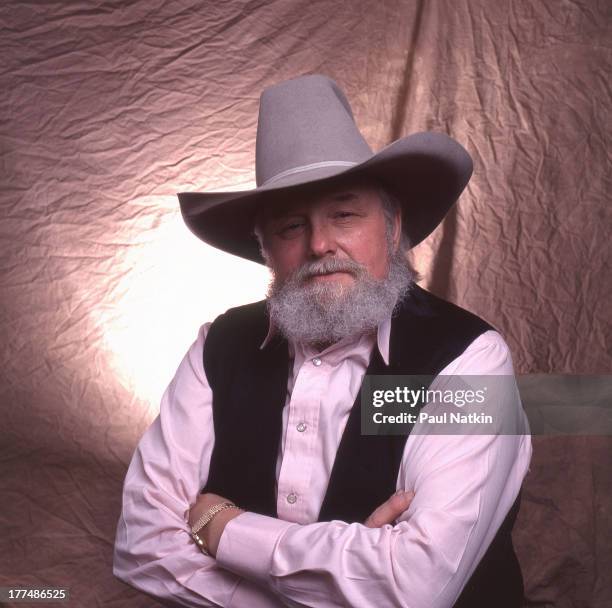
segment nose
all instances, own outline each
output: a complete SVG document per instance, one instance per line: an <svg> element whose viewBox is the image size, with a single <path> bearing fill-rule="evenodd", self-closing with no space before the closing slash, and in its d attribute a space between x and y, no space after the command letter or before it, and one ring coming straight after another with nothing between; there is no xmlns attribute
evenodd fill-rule
<svg viewBox="0 0 612 608"><path fill-rule="evenodd" d="M312 222L310 226L309 245L310 252L311 257L318 258L336 254L337 247L333 232L325 222Z"/></svg>

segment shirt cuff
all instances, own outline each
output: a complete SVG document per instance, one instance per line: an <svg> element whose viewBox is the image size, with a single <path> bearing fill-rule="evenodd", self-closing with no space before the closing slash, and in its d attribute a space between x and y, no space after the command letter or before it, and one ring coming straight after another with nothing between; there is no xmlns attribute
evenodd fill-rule
<svg viewBox="0 0 612 608"><path fill-rule="evenodd" d="M288 528L297 524L250 512L245 512L234 518L226 525L220 539L216 556L218 564L227 569L252 580L263 582L270 579L273 553L279 539Z"/></svg>

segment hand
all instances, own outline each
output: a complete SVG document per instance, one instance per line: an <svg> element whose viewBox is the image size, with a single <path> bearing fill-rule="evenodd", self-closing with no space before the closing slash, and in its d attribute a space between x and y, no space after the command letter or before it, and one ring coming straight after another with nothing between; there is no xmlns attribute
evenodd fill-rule
<svg viewBox="0 0 612 608"><path fill-rule="evenodd" d="M241 509L235 508L230 509L226 509L216 514L213 518L198 534L204 541L208 553L214 557L216 554L221 536L227 523L245 511ZM188 523L191 528L205 512L214 506L224 502L231 502L230 500L215 494L209 493L199 494L197 501L190 509Z"/></svg>
<svg viewBox="0 0 612 608"><path fill-rule="evenodd" d="M367 527L375 528L390 524L398 518L409 506L414 496L414 492L398 491L382 504L373 511L363 524Z"/></svg>

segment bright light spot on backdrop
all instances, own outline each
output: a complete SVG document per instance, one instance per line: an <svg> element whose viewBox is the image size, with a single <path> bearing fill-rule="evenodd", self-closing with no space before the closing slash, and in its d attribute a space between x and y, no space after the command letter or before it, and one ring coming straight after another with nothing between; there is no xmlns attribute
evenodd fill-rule
<svg viewBox="0 0 612 608"><path fill-rule="evenodd" d="M199 327L230 307L262 299L265 295L269 277L268 270L264 267L218 251L198 240L185 226L179 212L163 212L159 224L154 230L144 230L136 235L130 235L130 246L119 263L125 268L113 290L114 301L111 309L97 312L96 324L102 325L104 336L104 348L110 358L112 367L122 385L149 404L150 418L157 414L161 396L185 353L196 337ZM174 198L170 206L166 197L149 200L152 209L164 210L176 205Z"/></svg>

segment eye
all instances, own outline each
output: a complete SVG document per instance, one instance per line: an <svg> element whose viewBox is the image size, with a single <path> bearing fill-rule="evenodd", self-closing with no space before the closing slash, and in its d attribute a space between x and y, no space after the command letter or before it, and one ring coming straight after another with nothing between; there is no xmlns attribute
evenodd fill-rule
<svg viewBox="0 0 612 608"><path fill-rule="evenodd" d="M303 228L304 224L303 222L295 221L291 221L281 226L277 232L278 235L286 237L289 237L295 234L299 233L300 229Z"/></svg>
<svg viewBox="0 0 612 608"><path fill-rule="evenodd" d="M352 218L357 217L358 214L352 211L346 210L340 210L342 211L338 211L333 214L334 219L343 220L351 219Z"/></svg>

